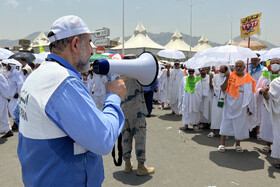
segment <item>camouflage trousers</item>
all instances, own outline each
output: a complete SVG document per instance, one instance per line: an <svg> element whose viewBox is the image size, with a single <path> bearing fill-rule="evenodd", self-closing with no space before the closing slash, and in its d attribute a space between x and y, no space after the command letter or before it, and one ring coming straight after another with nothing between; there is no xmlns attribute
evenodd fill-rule
<svg viewBox="0 0 280 187"><path fill-rule="evenodd" d="M134 137L135 143L135 152L138 163L144 163L146 160L145 148L146 146L146 124L145 117L142 117L142 119L140 118L136 119L138 118L132 120L126 119L125 122L122 132L122 142L123 154L123 158L125 162L129 162L130 161L132 149L133 139Z"/></svg>

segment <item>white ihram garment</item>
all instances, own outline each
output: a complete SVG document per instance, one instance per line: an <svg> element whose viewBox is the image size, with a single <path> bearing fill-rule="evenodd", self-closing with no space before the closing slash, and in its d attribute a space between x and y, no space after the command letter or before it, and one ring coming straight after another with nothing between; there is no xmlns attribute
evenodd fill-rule
<svg viewBox="0 0 280 187"><path fill-rule="evenodd" d="M248 72L253 78L255 80L256 86L258 82L258 81L261 76L263 71L268 71L267 67L263 67L261 70L255 73L254 73L251 75L251 71L249 67L249 72Z"/></svg>
<svg viewBox="0 0 280 187"><path fill-rule="evenodd" d="M219 97L220 98L224 98L224 93L225 92L221 91L221 86L225 80L226 79L225 77L221 77L220 74L215 74L212 80L213 88L213 92L214 94L212 102L211 115L211 129L220 129L222 119L223 109L223 108L217 106Z"/></svg>
<svg viewBox="0 0 280 187"><path fill-rule="evenodd" d="M271 117L273 131L274 137L271 156L272 157L280 159L280 78L275 78L270 85L270 88L269 93L270 97L269 100L264 99L265 104L270 113L270 117Z"/></svg>
<svg viewBox="0 0 280 187"><path fill-rule="evenodd" d="M169 86L170 100L171 110L175 112L177 114L179 113L178 102L179 94L180 84L183 77L185 76L183 71L180 69L172 69L170 72L169 82Z"/></svg>
<svg viewBox="0 0 280 187"><path fill-rule="evenodd" d="M5 77L0 73L0 133L5 133L12 129L11 128L9 123L8 108L8 98L10 98L10 94L9 87L8 83Z"/></svg>
<svg viewBox="0 0 280 187"><path fill-rule="evenodd" d="M202 84L202 102L200 106L200 122L203 123L209 123L211 122L210 109L210 101L209 97L210 93L210 88L209 83L210 79L209 75L205 75L207 76L201 80Z"/></svg>
<svg viewBox="0 0 280 187"><path fill-rule="evenodd" d="M15 99L13 96L17 93L19 94L21 90L22 84L23 86L23 81L22 77L18 71L15 67L16 66L12 66L12 68L9 73L8 77L8 81L9 87L11 98L10 102L8 104L8 110L10 115L14 120L14 109L17 103L17 100L19 99Z"/></svg>
<svg viewBox="0 0 280 187"><path fill-rule="evenodd" d="M93 99L98 109L101 111L103 110L104 101L106 96L106 89L105 85L108 80L106 76L99 75L95 74L94 74L93 83L94 81L92 90L93 94Z"/></svg>
<svg viewBox="0 0 280 187"><path fill-rule="evenodd" d="M250 82L239 86L239 91L240 89L239 95L236 99L226 92L225 97L225 101L223 109L223 116L221 125L220 129L220 133L221 135L230 136L234 136L236 140L243 140L249 138L249 132L250 126L248 122L249 122L249 116L247 110L249 109L253 114L251 115L254 115L255 111L255 104L254 93L252 90L252 83Z"/></svg>
<svg viewBox="0 0 280 187"><path fill-rule="evenodd" d="M168 96L169 89L168 91L169 83L169 78L167 76L167 71L168 70L164 69L161 74L159 78L159 81L160 83L158 88L160 93L160 101L163 103L169 103Z"/></svg>
<svg viewBox="0 0 280 187"><path fill-rule="evenodd" d="M257 123L260 124L260 138L268 142L273 142L273 136L272 123L270 119L270 114L266 107L265 107L262 94L259 94L259 91L266 86L268 86L270 82L270 80L265 78L266 77L261 76L256 87L256 95L255 93L256 99L256 103L257 119Z"/></svg>
<svg viewBox="0 0 280 187"><path fill-rule="evenodd" d="M201 81L197 82L196 84L194 93L187 92L185 91L186 79L188 77L183 77L181 81L179 96L179 108L182 108L182 120L183 124L188 125L195 125L199 124L200 119L200 115L199 106L201 105L202 97L202 88Z"/></svg>

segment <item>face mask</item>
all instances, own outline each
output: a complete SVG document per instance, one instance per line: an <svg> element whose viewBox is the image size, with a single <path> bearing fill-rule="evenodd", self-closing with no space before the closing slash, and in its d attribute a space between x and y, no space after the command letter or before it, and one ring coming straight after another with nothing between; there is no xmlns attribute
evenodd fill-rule
<svg viewBox="0 0 280 187"><path fill-rule="evenodd" d="M219 73L220 77L225 77L225 73Z"/></svg>
<svg viewBox="0 0 280 187"><path fill-rule="evenodd" d="M276 72L280 70L280 65L278 64L272 64L271 66L271 70L274 72Z"/></svg>

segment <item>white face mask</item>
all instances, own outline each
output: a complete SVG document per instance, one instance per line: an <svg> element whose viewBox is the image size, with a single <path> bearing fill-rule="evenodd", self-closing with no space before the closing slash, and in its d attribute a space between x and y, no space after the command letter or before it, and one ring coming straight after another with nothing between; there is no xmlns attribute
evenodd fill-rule
<svg viewBox="0 0 280 187"><path fill-rule="evenodd" d="M276 72L280 70L280 65L278 64L272 64L271 66L271 70L274 72Z"/></svg>
<svg viewBox="0 0 280 187"><path fill-rule="evenodd" d="M223 77L221 78L225 77L225 73L219 73L220 77Z"/></svg>

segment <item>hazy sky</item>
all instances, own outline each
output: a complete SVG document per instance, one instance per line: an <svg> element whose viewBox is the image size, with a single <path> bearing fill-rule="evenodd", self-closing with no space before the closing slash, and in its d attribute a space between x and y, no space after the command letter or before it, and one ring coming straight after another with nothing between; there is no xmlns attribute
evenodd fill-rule
<svg viewBox="0 0 280 187"><path fill-rule="evenodd" d="M72 14L81 17L92 31L105 27L110 28L111 35L111 39L118 37L122 35L122 4L123 0L0 0L0 39L16 39L23 38L36 31L49 31L52 24L59 17ZM199 36L205 34L208 39L215 42L222 43L229 41L231 34L231 21L232 23L232 32L233 38L240 35L240 18L248 16L257 13L262 12L261 24L261 32L260 39L270 42L276 45L280 46L280 18L279 14L280 0L192 0L193 7L192 10L192 36ZM166 32L170 32L174 33L177 28L181 33L190 34L190 6L191 0L124 0L125 4L125 36L131 36L139 21L141 21L148 32L155 33Z"/></svg>

